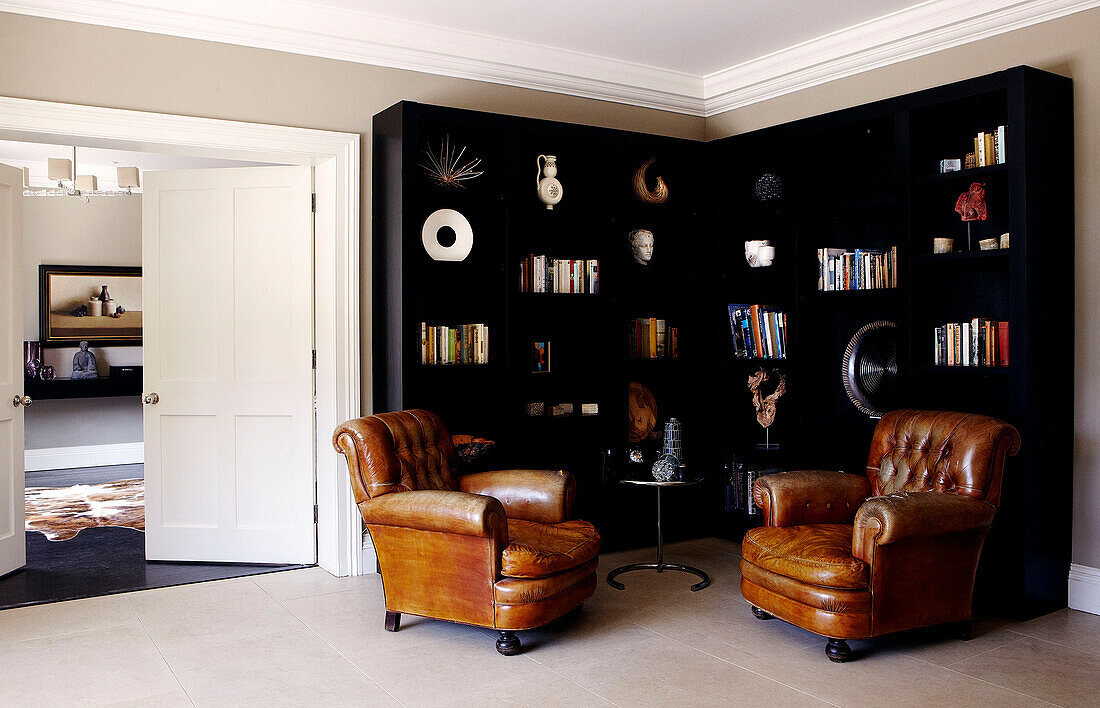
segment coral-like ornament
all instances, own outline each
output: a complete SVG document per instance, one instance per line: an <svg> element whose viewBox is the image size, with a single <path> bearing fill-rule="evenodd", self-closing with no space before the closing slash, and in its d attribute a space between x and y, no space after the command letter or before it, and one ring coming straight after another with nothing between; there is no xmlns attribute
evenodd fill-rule
<svg viewBox="0 0 1100 708"><path fill-rule="evenodd" d="M655 158L650 158L638 168L634 174L633 181L633 189L635 194L641 201L652 204L659 204L664 203L668 200L669 194L668 188L661 176L656 177L656 185L654 189L650 190L646 181L646 172L651 165L655 162Z"/></svg>
<svg viewBox="0 0 1100 708"><path fill-rule="evenodd" d="M777 400L786 392L786 376L779 373L779 380L774 391L766 397L762 390L763 385L769 378L769 373L762 368L748 377L748 387L752 395L757 422L765 429L769 428L775 421ZM771 374L777 374L774 369Z"/></svg>
<svg viewBox="0 0 1100 708"><path fill-rule="evenodd" d="M970 185L969 190L960 195L955 206L955 210L964 222L975 221L985 221L988 217L984 186L982 183L975 182Z"/></svg>

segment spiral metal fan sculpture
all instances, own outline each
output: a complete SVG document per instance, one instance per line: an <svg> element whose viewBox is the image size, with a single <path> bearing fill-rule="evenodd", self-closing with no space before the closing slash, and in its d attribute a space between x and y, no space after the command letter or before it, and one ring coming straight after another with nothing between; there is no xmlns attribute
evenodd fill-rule
<svg viewBox="0 0 1100 708"><path fill-rule="evenodd" d="M872 417L880 417L891 408L896 397L897 357L896 323L882 320L866 324L855 333L846 347L842 362L842 378L845 391L852 402L860 412Z"/></svg>

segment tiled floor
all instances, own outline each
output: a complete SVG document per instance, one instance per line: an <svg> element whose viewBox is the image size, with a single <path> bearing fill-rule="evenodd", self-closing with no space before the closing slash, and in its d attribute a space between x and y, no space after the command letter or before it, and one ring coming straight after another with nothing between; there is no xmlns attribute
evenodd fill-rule
<svg viewBox="0 0 1100 708"><path fill-rule="evenodd" d="M125 705L140 706L349 705L715 706L720 705L1097 705L1100 701L1100 617L1064 610L1026 623L986 620L977 623L974 641L964 642L928 634L853 644L859 660L836 666L823 657L823 640L778 621L761 622L753 618L738 591L737 546L713 538L668 545L665 556L707 569L715 580L710 588L691 594L691 575L643 572L622 575L628 590L616 591L601 580L607 571L623 563L650 559L651 549L602 557L600 587L580 612L549 628L520 634L525 650L517 657L501 657L494 651L494 632L406 616L397 635L383 631L383 601L379 577L335 578L316 568L17 609L0 612L0 705Z"/></svg>

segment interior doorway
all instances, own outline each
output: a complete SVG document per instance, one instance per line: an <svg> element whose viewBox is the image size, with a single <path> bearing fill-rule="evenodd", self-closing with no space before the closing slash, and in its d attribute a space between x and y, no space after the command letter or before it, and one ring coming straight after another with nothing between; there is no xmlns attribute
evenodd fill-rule
<svg viewBox="0 0 1100 708"><path fill-rule="evenodd" d="M358 414L358 238L358 136L166 116L0 99L0 136L31 138L33 142L58 137L60 125L65 124L67 142L83 135L84 140L118 149L138 144L150 148L152 137L165 141L154 145L170 155L180 155L188 145L195 146L199 158L233 160L245 157L251 162L310 164L317 168L317 241L314 252L318 318L317 347L317 430L316 441L327 443L328 433L337 421ZM334 455L317 445L318 557L321 566L337 574L359 573L360 531L346 488L334 474ZM107 118L114 118L126 125L107 128ZM166 130L165 123L175 123L178 130Z"/></svg>

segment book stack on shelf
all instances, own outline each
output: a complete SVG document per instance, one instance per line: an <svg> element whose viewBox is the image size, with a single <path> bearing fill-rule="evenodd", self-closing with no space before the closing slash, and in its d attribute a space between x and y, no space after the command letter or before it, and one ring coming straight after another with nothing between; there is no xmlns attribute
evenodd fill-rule
<svg viewBox="0 0 1100 708"><path fill-rule="evenodd" d="M786 337L788 324L786 312L769 309L761 305L728 304L734 352L737 358L758 359L785 359L788 351Z"/></svg>
<svg viewBox="0 0 1100 708"><path fill-rule="evenodd" d="M1009 323L980 318L975 318L968 322L956 323L948 323L935 328L935 341L934 360L936 366L1005 367L1009 366Z"/></svg>
<svg viewBox="0 0 1100 708"><path fill-rule="evenodd" d="M531 293L599 294L599 263L597 259L580 260L572 259L554 259L544 255L531 254L520 263L520 293Z"/></svg>
<svg viewBox="0 0 1100 708"><path fill-rule="evenodd" d="M850 252L840 248L821 248L817 250L819 268L817 290L823 291L862 290L890 288L897 288L897 247L892 245L888 250L858 249Z"/></svg>
<svg viewBox="0 0 1100 708"><path fill-rule="evenodd" d="M666 319L650 318L632 318L630 329L630 345L631 359L679 359L679 350L678 327L667 327Z"/></svg>
<svg viewBox="0 0 1100 708"><path fill-rule="evenodd" d="M421 365L488 364L489 328L483 324L464 324L453 326L437 325L429 325L425 322L420 322L421 346Z"/></svg>
<svg viewBox="0 0 1100 708"><path fill-rule="evenodd" d="M1006 163L1005 150L1005 125L999 125L994 132L979 132L974 139L974 152L966 155L966 168L983 167Z"/></svg>

